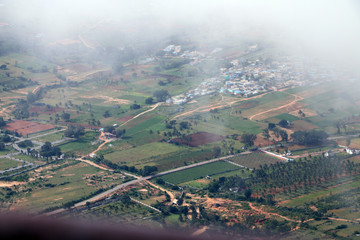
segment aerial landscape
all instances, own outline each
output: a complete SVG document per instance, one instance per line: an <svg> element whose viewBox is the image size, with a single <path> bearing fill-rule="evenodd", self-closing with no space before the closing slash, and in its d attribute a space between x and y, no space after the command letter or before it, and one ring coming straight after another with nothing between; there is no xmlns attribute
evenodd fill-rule
<svg viewBox="0 0 360 240"><path fill-rule="evenodd" d="M114 227L127 225L144 227L152 232L172 230L184 232L183 238L216 239L217 235L225 239L360 239L360 20L360 4L355 1L294 1L291 5L285 1L164 1L156 0L112 1L90 1L0 0L0 214L6 216L14 214L60 221L76 221L106 224Z"/></svg>

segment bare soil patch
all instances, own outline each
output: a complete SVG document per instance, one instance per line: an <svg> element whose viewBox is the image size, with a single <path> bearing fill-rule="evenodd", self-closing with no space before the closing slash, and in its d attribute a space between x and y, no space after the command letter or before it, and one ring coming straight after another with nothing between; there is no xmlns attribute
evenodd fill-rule
<svg viewBox="0 0 360 240"><path fill-rule="evenodd" d="M29 111L30 113L35 112L41 114L51 114L63 111L64 109L65 108L52 107L51 109L47 109L45 106L33 106Z"/></svg>
<svg viewBox="0 0 360 240"><path fill-rule="evenodd" d="M20 120L16 120L6 125L5 128L11 131L15 131L22 135L32 134L34 133L41 132L47 130L53 129L57 126L47 124L43 124L29 121Z"/></svg>
<svg viewBox="0 0 360 240"><path fill-rule="evenodd" d="M186 135L185 138L176 138L171 141L173 142L185 145L192 147L195 147L203 145L209 143L220 141L224 139L226 139L222 136L206 132L198 132L198 133Z"/></svg>
<svg viewBox="0 0 360 240"><path fill-rule="evenodd" d="M294 124L291 129L294 131L298 131L311 130L319 127L315 125L308 122L304 120L297 120L292 123Z"/></svg>

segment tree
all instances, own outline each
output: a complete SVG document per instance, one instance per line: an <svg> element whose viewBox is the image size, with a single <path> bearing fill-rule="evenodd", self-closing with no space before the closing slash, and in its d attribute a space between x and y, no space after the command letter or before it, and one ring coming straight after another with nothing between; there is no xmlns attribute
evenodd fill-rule
<svg viewBox="0 0 360 240"><path fill-rule="evenodd" d="M68 121L70 118L70 114L68 113L63 112L61 116L61 117L64 121Z"/></svg>
<svg viewBox="0 0 360 240"><path fill-rule="evenodd" d="M130 105L130 109L133 110L139 109L142 107L140 105L133 103L135 104Z"/></svg>
<svg viewBox="0 0 360 240"><path fill-rule="evenodd" d="M65 129L64 135L65 137L69 137L78 138L80 136L84 135L85 133L85 128L83 126L79 126L69 125L67 129L66 131Z"/></svg>
<svg viewBox="0 0 360 240"><path fill-rule="evenodd" d="M28 103L34 103L37 99L36 95L31 92L30 91L27 95L27 99Z"/></svg>
<svg viewBox="0 0 360 240"><path fill-rule="evenodd" d="M158 90L153 93L153 96L156 97L158 102L162 102L166 101L167 98L170 97L170 96L167 90L165 90L161 89L163 90Z"/></svg>
<svg viewBox="0 0 360 240"><path fill-rule="evenodd" d="M109 110L106 110L103 115L105 119L106 118L107 118L111 116L111 113L110 115Z"/></svg>
<svg viewBox="0 0 360 240"><path fill-rule="evenodd" d="M282 140L283 141L287 142L288 140L288 135L286 131L284 130L279 130L279 133Z"/></svg>
<svg viewBox="0 0 360 240"><path fill-rule="evenodd" d="M155 100L151 97L149 97L145 100L145 104L153 104L153 100Z"/></svg>
<svg viewBox="0 0 360 240"><path fill-rule="evenodd" d="M276 127L277 126L273 123L268 123L268 129L270 130Z"/></svg>
<svg viewBox="0 0 360 240"><path fill-rule="evenodd" d="M269 129L264 129L262 134L265 139L268 140L269 140L270 136Z"/></svg>
<svg viewBox="0 0 360 240"><path fill-rule="evenodd" d="M50 142L45 142L45 143L42 147L41 145L40 155L47 158L52 156L56 156L59 157L61 155L61 151L59 147L53 146L52 145Z"/></svg>
<svg viewBox="0 0 360 240"><path fill-rule="evenodd" d="M5 144L2 142L0 142L0 151L6 150L5 149Z"/></svg>
<svg viewBox="0 0 360 240"><path fill-rule="evenodd" d="M246 189L244 193L244 196L247 198L245 199L250 199L252 192L252 190L250 189Z"/></svg>
<svg viewBox="0 0 360 240"><path fill-rule="evenodd" d="M285 128L289 126L289 121L285 120L280 120L278 124L279 126Z"/></svg>
<svg viewBox="0 0 360 240"><path fill-rule="evenodd" d="M254 141L256 140L257 136L253 134L249 133L245 133L241 135L241 142L245 144L246 147L249 147L254 145Z"/></svg>
<svg viewBox="0 0 360 240"><path fill-rule="evenodd" d="M0 117L0 127L2 127L6 125L6 121L4 121L3 117Z"/></svg>
<svg viewBox="0 0 360 240"><path fill-rule="evenodd" d="M221 152L221 148L218 146L214 146L213 149L213 155L215 158L220 156Z"/></svg>

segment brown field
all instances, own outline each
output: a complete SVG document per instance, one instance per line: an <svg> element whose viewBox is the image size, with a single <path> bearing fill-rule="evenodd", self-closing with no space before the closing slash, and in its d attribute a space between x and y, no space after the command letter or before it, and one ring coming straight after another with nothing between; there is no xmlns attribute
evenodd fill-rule
<svg viewBox="0 0 360 240"><path fill-rule="evenodd" d="M125 122L133 118L135 116L126 116L118 119L117 120L121 122Z"/></svg>
<svg viewBox="0 0 360 240"><path fill-rule="evenodd" d="M52 107L51 110L47 110L45 106L33 106L29 111L30 113L35 112L41 114L51 114L63 111L65 109L63 108Z"/></svg>
<svg viewBox="0 0 360 240"><path fill-rule="evenodd" d="M291 129L291 130L296 131L310 130L313 129L318 128L317 126L306 121L302 120L297 120L291 123L293 123L294 124Z"/></svg>
<svg viewBox="0 0 360 240"><path fill-rule="evenodd" d="M5 128L9 130L18 132L19 134L24 135L31 134L47 130L54 129L55 127L54 125L44 124L29 121L17 120L6 125Z"/></svg>
<svg viewBox="0 0 360 240"><path fill-rule="evenodd" d="M360 149L360 138L352 138L349 146L351 148ZM337 140L337 142L339 145L343 145L343 146L347 145L346 142L346 140L344 139L340 140Z"/></svg>
<svg viewBox="0 0 360 240"><path fill-rule="evenodd" d="M198 133L187 135L184 139L180 138L173 139L172 142L176 142L180 144L186 145L191 147L195 147L200 146L205 144L219 141L225 139L223 136L218 135L206 132L198 132Z"/></svg>

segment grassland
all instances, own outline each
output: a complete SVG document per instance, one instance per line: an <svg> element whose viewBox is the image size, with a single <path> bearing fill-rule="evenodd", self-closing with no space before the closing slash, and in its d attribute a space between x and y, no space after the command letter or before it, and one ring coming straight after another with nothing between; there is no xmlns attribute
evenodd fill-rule
<svg viewBox="0 0 360 240"><path fill-rule="evenodd" d="M164 181L174 184L178 184L205 177L209 175L212 175L224 172L231 171L239 169L240 168L229 163L221 161L217 161L219 162L216 162L185 170L169 174L161 177Z"/></svg>
<svg viewBox="0 0 360 240"><path fill-rule="evenodd" d="M56 169L56 166L48 168L42 169L37 174L43 177L42 180L38 180L36 184L31 182L27 184L27 188L34 188L13 206L17 209L25 209L33 211L39 211L50 207L59 206L70 201L86 196L100 188L105 188L121 182L119 175L114 175L83 163L76 162L64 167L60 167L60 169Z"/></svg>
<svg viewBox="0 0 360 240"><path fill-rule="evenodd" d="M0 170L4 170L16 167L22 165L22 163L6 158L0 158Z"/></svg>
<svg viewBox="0 0 360 240"><path fill-rule="evenodd" d="M128 149L123 151L117 152L118 151L108 154L107 153L104 157L109 160L116 163L123 162L129 163L132 162L137 162L143 160L143 159L154 158L157 156L179 151L181 150L185 150L186 147L182 147L173 145L173 144L155 142Z"/></svg>
<svg viewBox="0 0 360 240"><path fill-rule="evenodd" d="M235 157L229 158L229 160L235 163L239 164L248 168L259 168L261 164L263 167L266 163L268 165L273 164L277 162L285 161L273 156L260 152L255 152L253 153L244 155L240 155Z"/></svg>

